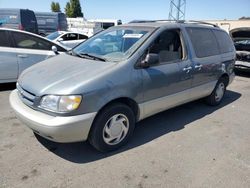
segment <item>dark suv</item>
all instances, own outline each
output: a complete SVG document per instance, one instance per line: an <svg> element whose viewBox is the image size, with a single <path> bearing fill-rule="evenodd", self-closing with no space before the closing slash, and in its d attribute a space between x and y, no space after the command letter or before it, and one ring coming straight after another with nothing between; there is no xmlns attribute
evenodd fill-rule
<svg viewBox="0 0 250 188"><path fill-rule="evenodd" d="M0 27L10 28L13 29L17 29L26 31L38 34L38 30L37 21L34 13L32 10L24 9L14 9L0 8Z"/></svg>

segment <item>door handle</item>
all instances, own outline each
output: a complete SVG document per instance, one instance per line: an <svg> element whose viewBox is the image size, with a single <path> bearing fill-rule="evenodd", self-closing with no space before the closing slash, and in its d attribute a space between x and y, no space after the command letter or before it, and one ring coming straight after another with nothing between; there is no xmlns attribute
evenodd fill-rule
<svg viewBox="0 0 250 188"><path fill-rule="evenodd" d="M195 64L195 69L202 70L200 69L204 66L200 64L196 65Z"/></svg>
<svg viewBox="0 0 250 188"><path fill-rule="evenodd" d="M190 66L188 67L183 68L183 70L184 72L189 73L192 69L192 67Z"/></svg>
<svg viewBox="0 0 250 188"><path fill-rule="evenodd" d="M29 56L26 54L19 54L18 57L21 58L27 58Z"/></svg>

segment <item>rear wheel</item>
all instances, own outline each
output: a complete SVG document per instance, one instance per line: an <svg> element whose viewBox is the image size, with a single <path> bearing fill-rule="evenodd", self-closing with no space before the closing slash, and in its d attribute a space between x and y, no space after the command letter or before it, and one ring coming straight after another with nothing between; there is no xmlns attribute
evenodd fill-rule
<svg viewBox="0 0 250 188"><path fill-rule="evenodd" d="M103 110L100 113L95 120L92 128L90 133L89 140L90 144L96 148L98 150L103 152L110 151L117 149L123 145L128 141L132 134L135 126L135 117L133 111L127 106L123 104L118 103L107 107Z"/></svg>
<svg viewBox="0 0 250 188"><path fill-rule="evenodd" d="M211 95L206 98L206 103L212 106L216 106L220 104L223 99L226 89L226 82L227 84L226 79L222 78L221 77L217 83L215 88L211 94Z"/></svg>

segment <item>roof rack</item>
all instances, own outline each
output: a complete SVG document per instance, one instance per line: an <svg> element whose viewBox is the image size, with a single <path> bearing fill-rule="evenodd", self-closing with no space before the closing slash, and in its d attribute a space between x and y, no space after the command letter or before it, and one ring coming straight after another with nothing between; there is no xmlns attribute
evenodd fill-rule
<svg viewBox="0 0 250 188"><path fill-rule="evenodd" d="M167 20L134 20L129 23L145 23L160 22L168 22L183 23L191 23L196 24L209 25L215 27L219 28L218 27L218 25L206 22L193 20L171 20L165 19Z"/></svg>
<svg viewBox="0 0 250 188"><path fill-rule="evenodd" d="M218 25L206 22L193 20L181 20L177 22L184 23L192 23L196 24L209 25L215 27L219 28L218 27Z"/></svg>

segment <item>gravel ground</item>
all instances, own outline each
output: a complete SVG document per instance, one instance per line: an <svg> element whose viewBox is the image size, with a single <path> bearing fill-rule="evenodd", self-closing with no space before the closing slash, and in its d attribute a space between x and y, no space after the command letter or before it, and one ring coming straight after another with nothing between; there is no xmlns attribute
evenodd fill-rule
<svg viewBox="0 0 250 188"><path fill-rule="evenodd" d="M242 75L236 77L235 81L230 86L223 102L219 107L209 107L201 101L193 102L161 113L138 123L133 137L127 145L118 151L105 154L99 153L86 143L62 144L53 143L39 137L35 137L31 130L17 120L9 105L8 98L10 91L16 86L12 85L0 85L0 187L35 187L44 188L52 187L57 188L62 187L93 187L100 188L135 187L139 188L150 187L223 187L230 188L250 187L250 114L249 110L250 104L250 76Z"/></svg>

